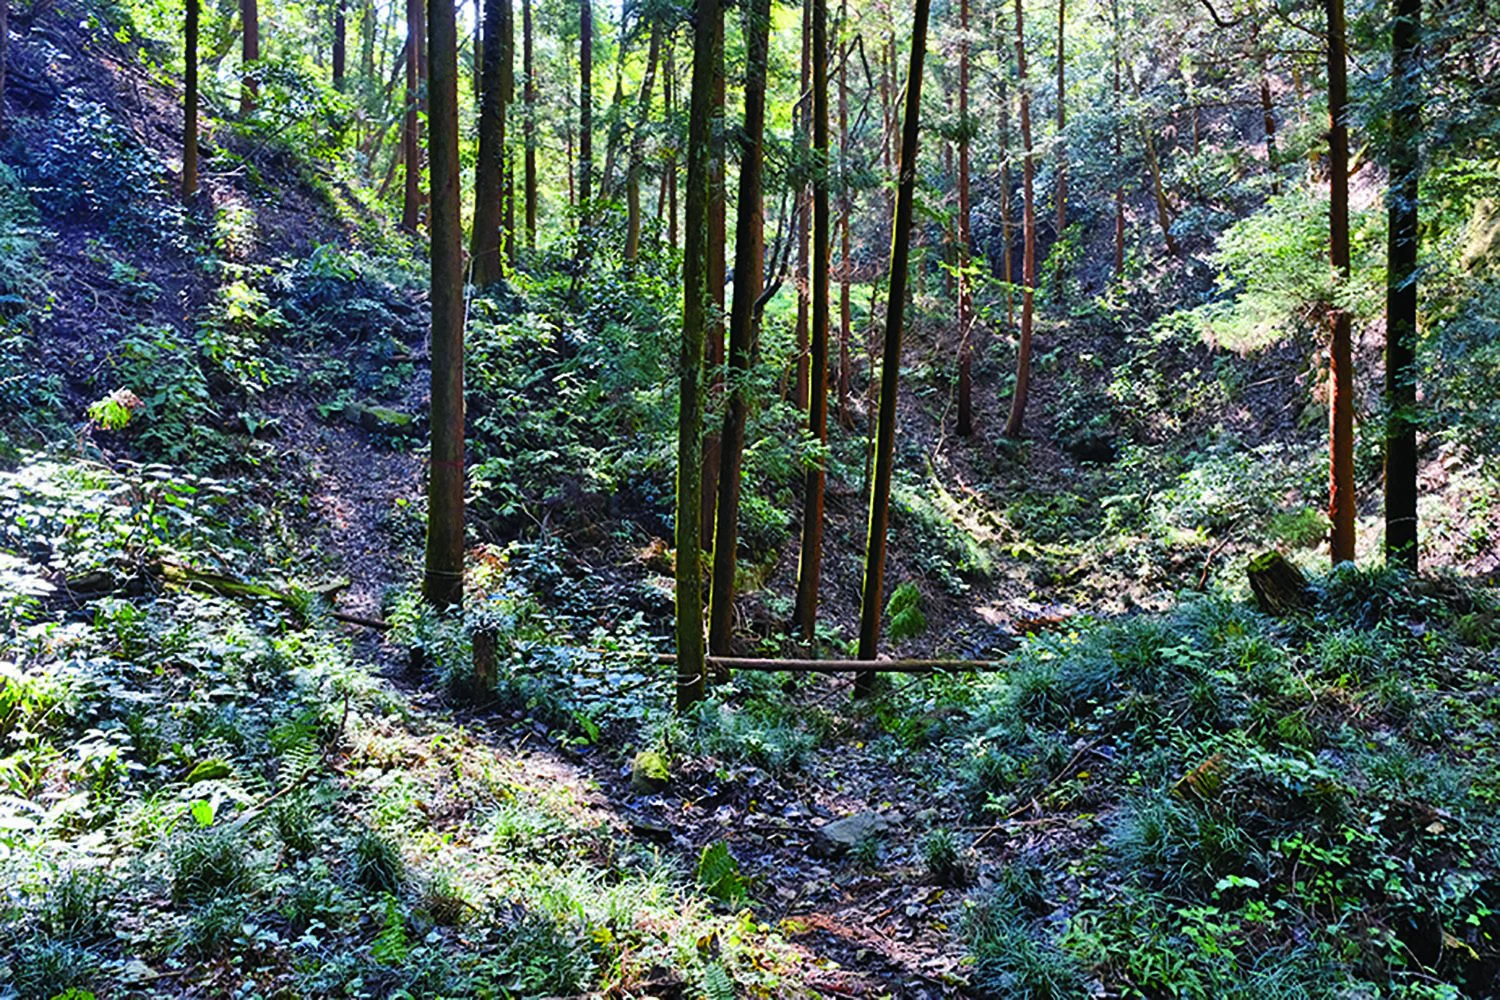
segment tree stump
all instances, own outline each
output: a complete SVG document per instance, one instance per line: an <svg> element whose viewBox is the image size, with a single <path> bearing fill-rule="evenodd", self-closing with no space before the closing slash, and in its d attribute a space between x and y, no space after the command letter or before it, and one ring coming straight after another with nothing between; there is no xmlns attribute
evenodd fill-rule
<svg viewBox="0 0 1500 1000"><path fill-rule="evenodd" d="M1265 614L1281 617L1307 609L1313 602L1313 592L1304 574L1278 552L1269 551L1253 558L1247 566L1248 579L1260 610Z"/></svg>

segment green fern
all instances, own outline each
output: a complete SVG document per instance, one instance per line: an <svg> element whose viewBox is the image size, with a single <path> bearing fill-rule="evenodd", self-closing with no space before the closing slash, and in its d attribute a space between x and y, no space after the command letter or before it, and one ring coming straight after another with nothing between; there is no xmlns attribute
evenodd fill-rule
<svg viewBox="0 0 1500 1000"><path fill-rule="evenodd" d="M404 920L397 897L388 894L385 898L384 926L371 945L371 955L378 962L384 965L398 965L406 960L410 951Z"/></svg>
<svg viewBox="0 0 1500 1000"><path fill-rule="evenodd" d="M705 964L703 976L704 1000L735 1000L737 994L733 980L722 962L715 960Z"/></svg>

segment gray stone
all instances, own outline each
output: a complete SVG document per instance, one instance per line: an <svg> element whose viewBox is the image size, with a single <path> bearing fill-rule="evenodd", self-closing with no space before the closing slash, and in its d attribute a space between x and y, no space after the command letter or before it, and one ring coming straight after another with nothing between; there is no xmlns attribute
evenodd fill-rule
<svg viewBox="0 0 1500 1000"><path fill-rule="evenodd" d="M833 857L843 854L869 838L881 836L890 828L890 821L879 813L864 811L827 823L815 830L812 848L815 854L824 857Z"/></svg>

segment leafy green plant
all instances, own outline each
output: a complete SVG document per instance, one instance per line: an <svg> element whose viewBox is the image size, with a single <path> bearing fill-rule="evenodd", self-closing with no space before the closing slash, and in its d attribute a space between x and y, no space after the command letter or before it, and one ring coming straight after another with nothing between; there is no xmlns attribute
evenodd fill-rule
<svg viewBox="0 0 1500 1000"><path fill-rule="evenodd" d="M894 642L918 636L926 629L926 618L921 607L921 595L914 582L905 580L893 591L885 609L888 622L887 634L890 640Z"/></svg>
<svg viewBox="0 0 1500 1000"><path fill-rule="evenodd" d="M717 841L703 848L698 862L696 875L698 883L714 898L732 906L738 905L746 894L747 886L740 872L738 863L723 841Z"/></svg>

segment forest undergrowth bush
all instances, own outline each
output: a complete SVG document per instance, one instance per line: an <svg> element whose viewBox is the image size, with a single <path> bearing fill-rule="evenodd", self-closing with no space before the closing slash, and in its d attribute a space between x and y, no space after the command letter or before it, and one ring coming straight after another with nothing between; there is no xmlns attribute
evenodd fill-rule
<svg viewBox="0 0 1500 1000"><path fill-rule="evenodd" d="M1079 895L1070 911L1018 922L1015 911L982 898L968 926L975 973L998 996L1045 990L1055 964L1155 993L1207 996L1425 994L1433 981L1481 992L1500 968L1500 856L1494 849L1500 809L1491 757L1495 743L1494 655L1461 637L1459 622L1496 602L1494 593L1442 578L1412 579L1398 572L1343 569L1318 580L1318 615L1279 623L1219 596L1185 599L1171 615L1081 624L1074 633L1029 640L1012 671L971 696L963 775L970 803L988 815L1059 814L1089 818L1102 829L1102 840L1065 875L1049 865L1053 885L1074 884ZM1251 982L1264 983L1268 993L1245 993Z"/></svg>

